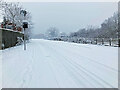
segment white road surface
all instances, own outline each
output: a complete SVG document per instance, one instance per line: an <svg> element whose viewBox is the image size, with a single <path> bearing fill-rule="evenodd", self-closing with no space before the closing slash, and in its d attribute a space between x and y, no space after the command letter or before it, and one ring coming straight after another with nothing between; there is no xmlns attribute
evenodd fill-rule
<svg viewBox="0 0 120 90"><path fill-rule="evenodd" d="M102 46L97 45L81 44L72 43L59 41L39 40L35 39L37 40L31 40L27 45L27 49L25 52L23 49L23 45L14 47L15 48L10 48L2 51L2 65L3 63L2 71L3 69L2 78L3 76L2 83L2 87L5 88L117 88L118 86L118 48L116 47Z"/></svg>

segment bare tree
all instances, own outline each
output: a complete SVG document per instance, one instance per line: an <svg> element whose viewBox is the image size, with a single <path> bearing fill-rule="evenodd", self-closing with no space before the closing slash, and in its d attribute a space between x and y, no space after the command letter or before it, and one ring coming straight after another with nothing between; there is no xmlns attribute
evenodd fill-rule
<svg viewBox="0 0 120 90"><path fill-rule="evenodd" d="M0 0L0 17L2 17L2 2L4 1Z"/></svg>
<svg viewBox="0 0 120 90"><path fill-rule="evenodd" d="M17 3L10 3L4 2L2 5L3 11L3 15L5 18L13 23L15 23L18 22L16 23L20 22L21 18L20 11L22 10L21 6ZM19 16L19 21L18 19Z"/></svg>
<svg viewBox="0 0 120 90"><path fill-rule="evenodd" d="M15 3L12 3L8 2L10 3L6 2L2 2L2 6L3 10L2 13L3 15L6 19L7 20L13 23L14 24L16 24L16 26L21 27L22 25L23 20L27 20L29 24L29 27L26 31L27 37L30 37L31 33L31 30L33 26L31 25L33 25L32 22L32 18L31 13L26 10L27 12L26 17L23 17L25 16L20 13L23 9L24 11L24 8L19 4L21 3L17 3L13 2Z"/></svg>
<svg viewBox="0 0 120 90"><path fill-rule="evenodd" d="M47 31L46 33L47 37L47 38L51 39L55 38L59 36L59 30L55 27L50 27Z"/></svg>
<svg viewBox="0 0 120 90"><path fill-rule="evenodd" d="M118 34L117 36L118 32L118 13L114 13L114 15L104 21L101 25L101 36L105 38L117 38Z"/></svg>
<svg viewBox="0 0 120 90"><path fill-rule="evenodd" d="M2 0L0 0L0 9L2 5Z"/></svg>

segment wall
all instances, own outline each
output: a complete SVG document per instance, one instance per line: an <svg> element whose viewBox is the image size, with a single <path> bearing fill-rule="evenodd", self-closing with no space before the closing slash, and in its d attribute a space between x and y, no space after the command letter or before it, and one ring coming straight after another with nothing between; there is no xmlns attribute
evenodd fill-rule
<svg viewBox="0 0 120 90"><path fill-rule="evenodd" d="M15 46L18 42L17 39L17 37L22 37L22 39L24 35L22 35L24 34L19 32L6 29L0 29L0 35L1 33L0 38L0 46L1 44L0 49L3 49Z"/></svg>

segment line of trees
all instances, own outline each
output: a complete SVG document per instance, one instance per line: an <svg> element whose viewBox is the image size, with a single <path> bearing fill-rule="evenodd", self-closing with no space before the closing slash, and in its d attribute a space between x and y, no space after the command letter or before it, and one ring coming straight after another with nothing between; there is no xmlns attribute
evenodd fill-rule
<svg viewBox="0 0 120 90"><path fill-rule="evenodd" d="M86 28L79 29L79 30L75 32L71 32L70 35L67 36L72 37L76 37L80 38L78 37L89 38L118 38L118 31L119 33L118 26L118 13L114 13L113 16L110 17L104 21L101 25L102 26L98 28L91 26L89 26ZM46 32L46 36L50 38L59 37L60 35L59 30L55 27L50 27ZM66 35L65 32L64 35Z"/></svg>
<svg viewBox="0 0 120 90"><path fill-rule="evenodd" d="M110 17L104 21L101 25L101 27L97 27L89 26L86 28L79 29L79 30L75 32L71 32L68 36L67 34L62 32L61 34L58 29L55 27L51 27L47 30L45 34L43 34L41 35L45 37L42 38L48 39L64 41L74 42L81 43L102 44L102 45L106 43L108 43L111 47L112 43L120 45L119 39L120 41L119 33L120 35L120 30L118 26L119 26L118 24L119 22L118 17L118 13L119 12L115 13ZM38 35L37 35L38 37L40 36Z"/></svg>
<svg viewBox="0 0 120 90"><path fill-rule="evenodd" d="M74 32L70 33L69 38L73 38L71 40L74 42L80 42L78 41L80 37L81 38L85 38L84 39L83 41L87 42L84 40L91 40L90 42L92 43L92 39L94 41L96 42L99 41L103 44L105 42L109 42L109 43L111 47L112 40L113 42L117 41L118 46L120 47L120 27L119 22L120 24L120 19L119 15L120 16L118 12L116 13L115 13L110 17L104 21L101 25L101 26L102 27L96 28L92 26L87 27L89 28L84 28L80 29L76 32Z"/></svg>
<svg viewBox="0 0 120 90"><path fill-rule="evenodd" d="M91 26L90 27L81 29L76 32L72 32L70 35L70 37L76 37L91 38L118 38L118 13L114 13L114 15L107 19L102 23L100 28L96 28Z"/></svg>

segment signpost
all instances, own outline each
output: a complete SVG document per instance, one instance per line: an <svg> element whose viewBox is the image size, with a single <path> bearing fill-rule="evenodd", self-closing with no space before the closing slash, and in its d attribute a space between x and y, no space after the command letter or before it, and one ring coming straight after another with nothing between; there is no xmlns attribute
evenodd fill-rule
<svg viewBox="0 0 120 90"><path fill-rule="evenodd" d="M24 50L26 50L26 33L25 29L28 28L28 23L29 22L25 21L23 21L23 25L22 25L24 29ZM27 11L23 10L21 10L20 13L21 14L25 15L24 16L24 20L25 20L25 17L27 13Z"/></svg>
<svg viewBox="0 0 120 90"><path fill-rule="evenodd" d="M24 34L24 50L26 50L26 33L25 29L28 28L28 23L27 22L23 22Z"/></svg>

